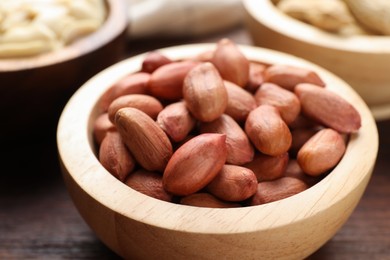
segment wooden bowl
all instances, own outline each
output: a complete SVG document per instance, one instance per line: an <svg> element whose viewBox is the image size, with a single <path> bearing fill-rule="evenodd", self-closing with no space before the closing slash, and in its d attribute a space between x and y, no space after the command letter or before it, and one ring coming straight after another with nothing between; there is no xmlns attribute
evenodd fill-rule
<svg viewBox="0 0 390 260"><path fill-rule="evenodd" d="M390 65L390 37L382 36L363 36L343 37L328 33L313 26L306 24L283 13L269 0L258 1L254 0L243 0L246 12L246 25L252 36L255 45L280 51L298 56L315 63L339 76L355 89L358 94L365 100L377 120L386 119L390 118L390 73L388 73Z"/></svg>
<svg viewBox="0 0 390 260"><path fill-rule="evenodd" d="M14 59L0 59L0 95L1 99L0 106L2 126L0 131L0 135L10 137L19 137L42 131L47 132L51 128L55 134L55 129L60 114L66 102L78 87L91 77L101 70L116 62L123 57L125 49L125 43L127 20L125 4L123 0L106 0L108 12L106 20L99 30L59 50L37 56Z"/></svg>
<svg viewBox="0 0 390 260"><path fill-rule="evenodd" d="M174 204L149 197L130 188L115 178L101 166L97 158L92 133L93 123L99 113L97 102L105 90L115 82L127 74L139 70L144 54L123 61L101 72L84 84L69 101L63 111L58 125L57 142L60 160L62 164L64 181L75 205L86 222L101 240L110 248L122 257L129 259L282 259L301 259L313 253L332 237L348 218L359 201L371 176L378 149L378 138L376 124L367 106L351 87L331 73L311 63L286 54L256 47L240 46L243 52L250 60L271 63L284 63L309 68L317 72L328 85L329 90L336 92L354 105L362 116L362 126L358 133L351 135L344 157L333 171L317 184L305 191L283 200L258 206L225 209L203 208ZM174 60L188 57L216 47L212 44L197 44L167 48L159 51Z"/></svg>

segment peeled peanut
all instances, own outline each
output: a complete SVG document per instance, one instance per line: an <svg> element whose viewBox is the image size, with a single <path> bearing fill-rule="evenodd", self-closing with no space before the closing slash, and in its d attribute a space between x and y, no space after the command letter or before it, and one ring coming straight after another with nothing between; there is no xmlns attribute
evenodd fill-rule
<svg viewBox="0 0 390 260"><path fill-rule="evenodd" d="M292 123L297 117L300 113L301 107L299 100L295 94L275 84L271 83L264 83L259 87L254 96L256 101L257 105L262 105L266 104L274 106L278 109L280 113L283 120L288 124Z"/></svg>
<svg viewBox="0 0 390 260"><path fill-rule="evenodd" d="M212 62L218 70L222 78L226 80L234 83L239 86L244 87L248 83L249 77L249 62L247 58L243 54L235 43L225 37L218 42L212 61Z"/></svg>
<svg viewBox="0 0 390 260"><path fill-rule="evenodd" d="M183 96L183 90L182 92L183 85L183 81L189 71L200 63L193 61L186 60L188 61L181 61L173 62L164 65L155 70L152 74L148 86L148 90L154 97L172 101L176 101L180 100Z"/></svg>
<svg viewBox="0 0 390 260"><path fill-rule="evenodd" d="M196 123L196 121L190 113L187 108L184 102L182 101L168 105L158 114L157 118L157 122L159 125L167 134L173 141L178 142L182 141L189 133L194 127Z"/></svg>
<svg viewBox="0 0 390 260"><path fill-rule="evenodd" d="M298 179L289 177L283 177L276 180L263 182L258 183L257 191L250 201L251 206L264 204L272 202L286 198L292 196L301 192L307 189L308 185L304 182Z"/></svg>
<svg viewBox="0 0 390 260"><path fill-rule="evenodd" d="M157 51L153 51L148 53L147 54L142 62L142 66L141 71L149 73L153 73L156 69L164 65L168 64L172 62L172 60Z"/></svg>
<svg viewBox="0 0 390 260"><path fill-rule="evenodd" d="M251 111L249 114L245 124L245 131L252 142L259 151L265 154L273 156L277 156L282 154L288 151L291 145L292 139L290 131L288 127L284 121L283 121L277 108L269 105L262 105L257 108Z"/></svg>
<svg viewBox="0 0 390 260"><path fill-rule="evenodd" d="M297 157L298 162L304 172L312 176L317 176L322 174L336 166L338 164L345 152L346 148L343 137L339 133L332 129L328 128L321 130L308 140L302 147L299 151Z"/></svg>
<svg viewBox="0 0 390 260"><path fill-rule="evenodd" d="M289 160L289 156L287 152L277 156L271 156L259 153L255 155L254 159L250 162L243 166L253 171L256 177L258 182L263 181L269 181L277 179L283 176L287 166Z"/></svg>
<svg viewBox="0 0 390 260"><path fill-rule="evenodd" d="M127 108L119 109L115 116L115 124L124 142L138 163L147 170L152 171L163 171L172 155L172 146L168 137L153 119L143 112L135 108Z"/></svg>
<svg viewBox="0 0 390 260"><path fill-rule="evenodd" d="M93 129L94 139L98 145L100 145L106 135L107 132L110 131L115 130L115 127L113 123L109 120L108 113L104 113L100 115L99 115L95 121L94 124Z"/></svg>
<svg viewBox="0 0 390 260"><path fill-rule="evenodd" d="M194 193L181 198L180 203L180 204L185 205L200 207L219 208L229 208L240 207L241 205L237 203L225 202L208 193Z"/></svg>
<svg viewBox="0 0 390 260"><path fill-rule="evenodd" d="M172 156L165 169L163 176L163 187L169 192L176 195L185 196L196 192L205 187L213 179L214 179L225 163L227 154L226 143L225 145L226 135L222 134L201 134L191 139L178 148Z"/></svg>
<svg viewBox="0 0 390 260"><path fill-rule="evenodd" d="M200 64L188 72L184 80L183 89L183 93L184 99L189 110L195 118L203 122L209 122L215 120L224 113L228 103L228 95L222 79L214 65L208 62Z"/></svg>
<svg viewBox="0 0 390 260"><path fill-rule="evenodd" d="M299 128L293 129L291 130L292 138L292 143L289 151L291 155L296 156L301 147L313 136L322 128L317 127L313 127L311 128Z"/></svg>
<svg viewBox="0 0 390 260"><path fill-rule="evenodd" d="M290 159L288 162L286 169L283 175L285 177L290 177L299 179L306 183L310 187L317 183L320 179L319 177L311 176L307 174L306 175L300 166L296 159Z"/></svg>
<svg viewBox="0 0 390 260"><path fill-rule="evenodd" d="M223 200L228 201L236 202L245 200L252 196L256 192L257 188L257 180L255 175L250 169L243 167L234 165L230 165L226 164L222 168L218 174L207 186L207 191L208 191L215 196Z"/></svg>
<svg viewBox="0 0 390 260"><path fill-rule="evenodd" d="M294 87L300 83L309 83L324 87L326 85L319 76L313 71L303 68L292 66L279 64L275 64L267 68L264 73L264 78L265 82L269 82L274 83L288 90L293 91Z"/></svg>
<svg viewBox="0 0 390 260"><path fill-rule="evenodd" d="M109 107L108 110L109 119L114 122L116 112L120 109L125 107L129 107L136 108L142 111L148 115L153 119L156 119L158 115L163 108L162 104L157 99L153 97L148 95L138 94L129 94L131 95L126 95L119 97L112 102Z"/></svg>
<svg viewBox="0 0 390 260"><path fill-rule="evenodd" d="M107 111L109 106L113 100L121 96L131 94L147 94L147 85L150 78L150 73L138 72L136 73L130 74L126 76L111 86L102 96L99 101L99 106L102 111Z"/></svg>
<svg viewBox="0 0 390 260"><path fill-rule="evenodd" d="M249 92L254 93L256 92L260 85L264 83L264 71L266 70L267 66L267 65L261 63L255 62L250 62L249 73L249 79L247 84L245 88L249 91Z"/></svg>
<svg viewBox="0 0 390 260"><path fill-rule="evenodd" d="M227 91L228 97L228 101L227 106L224 113L230 116L238 122L244 122L248 116L249 112L256 108L257 106L255 99L252 94L237 85L233 83L228 81L224 81L224 84Z"/></svg>
<svg viewBox="0 0 390 260"><path fill-rule="evenodd" d="M160 173L148 171L140 169L128 175L124 183L128 186L139 192L152 197L158 199L170 202L173 196L165 191L162 184L162 177Z"/></svg>
<svg viewBox="0 0 390 260"><path fill-rule="evenodd" d="M104 138L100 146L99 151L99 160L103 167L119 180L124 181L128 174L133 170L135 166L135 162L132 156L129 152L122 140L122 138L117 131L109 131Z"/></svg>
<svg viewBox="0 0 390 260"><path fill-rule="evenodd" d="M200 128L200 133L215 133L226 134L227 157L226 160L227 163L237 165L241 165L251 161L254 155L254 149L247 136L242 129L234 119L227 115L223 114L217 119L211 122L201 123Z"/></svg>
<svg viewBox="0 0 390 260"><path fill-rule="evenodd" d="M361 118L359 112L347 101L335 93L312 84L298 84L295 89L295 92L301 103L303 114L308 117L324 125L343 133L350 133L357 132L361 125Z"/></svg>

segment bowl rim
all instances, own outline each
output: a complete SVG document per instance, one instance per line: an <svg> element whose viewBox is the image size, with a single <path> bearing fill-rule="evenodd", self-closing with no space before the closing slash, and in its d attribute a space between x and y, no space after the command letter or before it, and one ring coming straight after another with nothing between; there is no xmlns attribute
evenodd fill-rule
<svg viewBox="0 0 390 260"><path fill-rule="evenodd" d="M65 62L77 58L94 51L108 43L122 33L127 26L126 6L123 0L105 0L106 7L108 11L104 22L97 31L79 39L72 43L61 48L61 49L34 56L15 58L0 59L0 72L7 72L32 69L43 67Z"/></svg>
<svg viewBox="0 0 390 260"><path fill-rule="evenodd" d="M365 36L367 35L340 36L320 29L291 17L285 14L276 7L271 0L264 0L260 1L254 0L243 0L243 4L246 10L254 19L275 31L294 39L298 41L303 41L326 48L331 48L348 52L371 53L378 54L386 53L390 54L390 36L373 35Z"/></svg>
<svg viewBox="0 0 390 260"><path fill-rule="evenodd" d="M63 174L73 179L81 189L98 202L116 213L145 224L182 232L223 234L227 233L243 233L282 227L296 221L303 221L307 218L311 218L343 200L359 185L370 177L376 159L378 148L378 135L376 125L371 113L364 102L353 89L338 77L326 70L312 63L288 54L258 47L239 45L240 50L251 60L272 63L283 63L310 68L316 71L323 79L331 91L335 91L355 106L361 115L362 119L362 126L358 133L352 134L344 156L335 169L320 182L307 190L285 199L262 205L248 207L220 209L195 207L176 204L155 199L131 189L115 178L102 167L94 153L92 130L93 119L98 115L97 101L105 90L115 82L129 73L139 70L143 59L146 53L124 60L102 71L93 77L77 90L65 107L60 118L57 129L57 143L59 158L63 167ZM172 59L190 58L197 53L215 48L215 44L191 44L165 48L158 50ZM352 171L355 173L353 179L348 173ZM311 209L315 204L315 210ZM199 225L194 223L204 223Z"/></svg>

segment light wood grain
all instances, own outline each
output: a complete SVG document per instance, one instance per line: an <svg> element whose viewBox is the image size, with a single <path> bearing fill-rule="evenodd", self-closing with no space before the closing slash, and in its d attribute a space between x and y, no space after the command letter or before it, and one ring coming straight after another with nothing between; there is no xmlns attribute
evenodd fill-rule
<svg viewBox="0 0 390 260"><path fill-rule="evenodd" d="M125 75L140 68L143 55L137 56L121 62L98 74L81 87L67 104L59 122L57 136L58 149L63 168L63 174L69 193L83 218L105 244L121 256L127 258L160 259L236 259L240 258L253 259L302 259L315 251L331 238L345 222L353 211L365 189L372 172L378 149L378 137L375 122L367 106L354 90L336 76L313 64L289 55L254 47L241 46L243 53L252 60L270 63L282 63L305 67L315 70L324 80L331 91L334 91L355 105L362 117L362 127L357 134L352 135L345 155L337 167L322 181L306 191L283 200L263 205L243 208L221 209L199 208L174 204L154 199L130 189L110 175L99 163L95 155L92 139L92 124L98 113L96 103L102 94L111 84ZM210 44L201 44L169 48L160 50L172 59L188 57L215 46Z"/></svg>
<svg viewBox="0 0 390 260"><path fill-rule="evenodd" d="M255 45L273 49L288 53L304 58L317 64L336 74L353 87L369 106L377 120L382 120L390 117L390 73L387 72L390 65L390 37L382 36L359 36L343 37L326 32L290 17L280 11L274 6L270 0L258 1L252 0L243 1L246 10L245 23L252 36Z"/></svg>

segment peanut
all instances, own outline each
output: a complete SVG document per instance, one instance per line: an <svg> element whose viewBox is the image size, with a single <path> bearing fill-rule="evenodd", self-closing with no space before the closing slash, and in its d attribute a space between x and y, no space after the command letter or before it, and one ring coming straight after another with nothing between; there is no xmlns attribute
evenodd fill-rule
<svg viewBox="0 0 390 260"><path fill-rule="evenodd" d="M228 81L223 81L228 95L228 101L227 106L224 113L230 116L238 122L244 122L246 119L250 111L251 111L257 107L255 99L251 94L242 88L237 85L233 83Z"/></svg>
<svg viewBox="0 0 390 260"><path fill-rule="evenodd" d="M230 164L241 165L249 162L253 159L254 153L254 149L247 136L237 122L229 116L224 114L217 119L211 122L205 123L201 123L200 128L200 133L215 133L226 134L226 138L227 154L226 162Z"/></svg>
<svg viewBox="0 0 390 260"><path fill-rule="evenodd" d="M180 199L180 204L185 205L201 207L218 208L230 208L239 207L242 205L235 203L231 203L223 201L208 193L195 193L184 197Z"/></svg>
<svg viewBox="0 0 390 260"><path fill-rule="evenodd" d="M209 122L214 120L223 114L227 106L228 100L228 96L223 81L214 65L208 61L197 66L188 72L184 80L183 89L183 93L184 99L188 108L195 118L204 122Z"/></svg>
<svg viewBox="0 0 390 260"><path fill-rule="evenodd" d="M201 134L191 139L184 144L173 154L166 167L163 176L163 185L166 190L172 194L185 196L196 192L205 187L219 172L225 163L227 154L226 143L225 145L226 135L222 134Z"/></svg>
<svg viewBox="0 0 390 260"><path fill-rule="evenodd" d="M357 110L349 103L341 97L334 93L325 89L312 84L298 84L295 89L295 92L301 103L303 114L317 121L324 125L343 133L352 133L357 131L361 125L361 119Z"/></svg>
<svg viewBox="0 0 390 260"><path fill-rule="evenodd" d="M206 189L212 194L218 198L223 200L228 201L236 202L245 200L252 196L256 192L257 186L257 180L255 174L251 170L244 167L233 165L224 165L221 170L215 178L207 185Z"/></svg>
<svg viewBox="0 0 390 260"><path fill-rule="evenodd" d="M114 122L116 112L120 109L125 107L129 107L136 108L142 111L148 115L153 119L156 119L158 115L163 108L162 104L155 98L151 96L147 95L139 94L129 94L131 95L126 95L119 97L112 102L109 107L108 110L109 119Z"/></svg>
<svg viewBox="0 0 390 260"><path fill-rule="evenodd" d="M307 69L285 65L277 64L278 65L273 65L267 68L264 73L264 78L265 82L269 82L274 83L288 90L293 91L296 85L300 83L309 83L324 87L325 83L321 79L315 72Z"/></svg>
<svg viewBox="0 0 390 260"><path fill-rule="evenodd" d="M124 182L128 186L132 188L137 191L154 198L170 202L172 200L173 196L165 191L162 184L162 177L160 173L143 170L144 169L140 169L130 174L129 175Z"/></svg>
<svg viewBox="0 0 390 260"><path fill-rule="evenodd" d="M99 160L104 167L114 176L120 180L124 181L128 174L134 169L135 165L135 161L123 142L120 134L116 131L109 131L104 138L100 146L99 153Z"/></svg>
<svg viewBox="0 0 390 260"><path fill-rule="evenodd" d="M283 176L289 160L289 156L287 152L277 156L271 156L259 153L255 155L254 159L250 162L243 166L253 171L256 177L258 182L265 181L269 181L277 179Z"/></svg>
<svg viewBox="0 0 390 260"><path fill-rule="evenodd" d="M275 107L267 105L262 105L257 108L249 113L248 117L245 124L245 131L250 139L258 150L263 153L268 155L275 156L280 155L288 151L291 145L292 139L290 131L288 127L282 119L279 112Z"/></svg>
<svg viewBox="0 0 390 260"><path fill-rule="evenodd" d="M172 60L171 60L159 52L155 51L152 51L147 54L142 63L142 66L141 71L149 73L153 73L156 69L164 65L168 64L172 62Z"/></svg>
<svg viewBox="0 0 390 260"><path fill-rule="evenodd" d="M167 134L174 142L179 142L186 138L190 131L195 127L196 121L190 113L187 108L184 102L181 101L168 105L158 114L157 118L157 122L159 125Z"/></svg>
<svg viewBox="0 0 390 260"><path fill-rule="evenodd" d="M196 66L199 62L189 61L181 61L177 62L172 62L164 65L156 69L151 75L148 85L148 90L154 97L172 101L176 101L180 100L183 96L182 88L184 79L189 71Z"/></svg>
<svg viewBox="0 0 390 260"><path fill-rule="evenodd" d="M296 95L289 91L278 86L278 85L271 83L263 83L260 87L256 92L254 97L256 101L257 105L262 105L266 104L274 106L278 109L283 120L288 124L292 123L297 117L300 113L301 106L299 100Z"/></svg>
<svg viewBox="0 0 390 260"><path fill-rule="evenodd" d="M234 83L239 86L244 87L248 83L249 77L249 63L248 59L244 56L234 42L226 38L219 40L212 60L212 62L218 70L221 75L223 79Z"/></svg>
<svg viewBox="0 0 390 260"><path fill-rule="evenodd" d="M304 172L312 176L317 176L334 167L339 162L343 155L346 149L344 141L342 136L337 132L332 129L327 128L322 130L317 133L306 142L299 151L297 157L298 162Z"/></svg>
<svg viewBox="0 0 390 260"><path fill-rule="evenodd" d="M147 94L147 85L150 78L150 73L139 72L132 74L128 75L117 82L110 87L101 97L99 102L99 106L102 111L107 111L109 106L113 100L121 96L131 94Z"/></svg>
<svg viewBox="0 0 390 260"><path fill-rule="evenodd" d="M132 154L140 165L147 170L152 171L163 171L168 161L172 155L172 146L168 138L164 132L155 121L154 121L145 113L135 108L122 108L116 113L115 120L115 124L122 137L124 142Z"/></svg>
<svg viewBox="0 0 390 260"><path fill-rule="evenodd" d="M258 183L257 191L250 201L250 205L259 205L272 202L286 198L299 193L307 189L308 185L304 182L298 179L289 177L283 177L273 181L262 182Z"/></svg>

